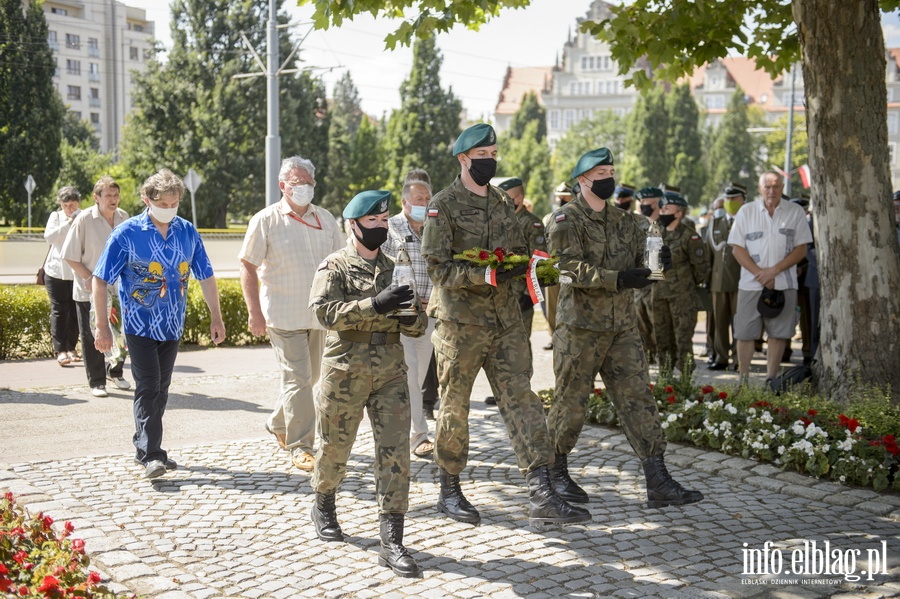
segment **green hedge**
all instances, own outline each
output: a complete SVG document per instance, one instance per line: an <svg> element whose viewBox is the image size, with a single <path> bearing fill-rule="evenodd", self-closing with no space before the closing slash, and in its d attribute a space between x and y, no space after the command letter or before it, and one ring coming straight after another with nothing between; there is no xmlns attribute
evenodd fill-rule
<svg viewBox="0 0 900 599"><path fill-rule="evenodd" d="M50 304L45 288L35 285L0 285L0 359L34 359L54 356L49 321ZM223 317L227 333L224 346L238 346L268 343L268 337L258 338L252 336L247 329L247 313L239 281L235 279L217 280ZM191 279L189 287L183 344L210 345L209 334L209 313L198 283Z"/></svg>

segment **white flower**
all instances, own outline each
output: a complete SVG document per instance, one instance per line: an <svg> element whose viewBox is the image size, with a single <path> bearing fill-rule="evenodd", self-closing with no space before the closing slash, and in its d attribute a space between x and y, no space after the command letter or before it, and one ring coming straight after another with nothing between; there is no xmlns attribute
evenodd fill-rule
<svg viewBox="0 0 900 599"><path fill-rule="evenodd" d="M771 423L773 420L771 413L767 411L763 411L760 417L760 420L764 423Z"/></svg>
<svg viewBox="0 0 900 599"><path fill-rule="evenodd" d="M737 414L738 412L737 408L731 404L727 404L725 407L726 411L733 415Z"/></svg>
<svg viewBox="0 0 900 599"><path fill-rule="evenodd" d="M670 413L667 418L665 422L670 423L676 421L678 417L679 416L674 413Z"/></svg>
<svg viewBox="0 0 900 599"><path fill-rule="evenodd" d="M802 422L798 420L793 424L792 428L792 432L797 435L803 435L806 431L805 427Z"/></svg>
<svg viewBox="0 0 900 599"><path fill-rule="evenodd" d="M785 446L781 445L783 446L779 446L777 450L779 455L783 454L786 450Z"/></svg>
<svg viewBox="0 0 900 599"><path fill-rule="evenodd" d="M846 476L842 475L839 477L839 481L843 483L846 482Z"/></svg>

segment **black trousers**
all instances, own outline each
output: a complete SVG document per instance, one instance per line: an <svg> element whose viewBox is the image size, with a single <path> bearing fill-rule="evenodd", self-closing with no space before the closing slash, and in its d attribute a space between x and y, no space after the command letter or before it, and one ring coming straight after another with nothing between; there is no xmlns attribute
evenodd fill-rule
<svg viewBox="0 0 900 599"><path fill-rule="evenodd" d="M47 274L45 278L45 285L50 303L50 328L54 351L58 354L62 352L71 352L75 350L79 335L79 329L77 309L76 303L73 298L73 281L55 278Z"/></svg>
<svg viewBox="0 0 900 599"><path fill-rule="evenodd" d="M133 411L135 424L135 432L133 442L136 449L136 458L146 465L152 460L166 461L167 453L162 448L163 426L162 422L168 399L168 391L180 342L179 340L158 341L148 337L133 335L126 335L128 351L131 358L131 369L135 384Z"/></svg>
<svg viewBox="0 0 900 599"><path fill-rule="evenodd" d="M105 386L107 375L118 378L122 377L124 361L120 361L115 365L107 367L104 354L95 349L93 333L90 323L90 311L91 303L76 301L78 317L78 323L81 335L83 356L88 382L91 388Z"/></svg>
<svg viewBox="0 0 900 599"><path fill-rule="evenodd" d="M436 365L434 353L433 351L428 371L422 388L423 396L423 407L428 408L435 409L438 399L438 387Z"/></svg>

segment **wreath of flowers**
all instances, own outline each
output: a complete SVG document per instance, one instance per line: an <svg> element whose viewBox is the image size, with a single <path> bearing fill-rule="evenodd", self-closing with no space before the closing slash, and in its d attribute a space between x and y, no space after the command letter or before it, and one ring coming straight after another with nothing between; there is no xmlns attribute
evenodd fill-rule
<svg viewBox="0 0 900 599"><path fill-rule="evenodd" d="M489 267L496 269L508 270L520 264L528 264L531 258L527 256L510 252L504 248L498 247L491 251L483 248L475 247L453 256L454 259L467 261L482 267ZM536 271L539 283L543 285L556 285L559 281L559 270L555 267L559 259L555 256L551 256L537 263ZM526 275L520 275L515 278L522 281Z"/></svg>

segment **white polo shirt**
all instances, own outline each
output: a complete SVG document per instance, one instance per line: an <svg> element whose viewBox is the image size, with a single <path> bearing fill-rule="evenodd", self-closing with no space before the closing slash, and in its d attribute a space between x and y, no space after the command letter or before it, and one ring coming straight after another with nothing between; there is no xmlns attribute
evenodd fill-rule
<svg viewBox="0 0 900 599"><path fill-rule="evenodd" d="M261 307L267 326L284 330L322 329L313 312L308 309L309 295L317 267L328 255L344 246L346 239L335 218L326 210L311 203L301 219L294 213L283 197L278 203L271 205L254 215L251 219L238 257L258 267Z"/></svg>
<svg viewBox="0 0 900 599"><path fill-rule="evenodd" d="M754 262L763 269L773 267L798 246L812 243L812 236L805 212L800 206L782 199L770 217L763 200L758 200L745 204L738 212L728 238L728 244L745 248ZM775 276L775 286L776 290L797 289L798 285L795 265ZM764 288L748 270L742 267L739 290L758 291Z"/></svg>

